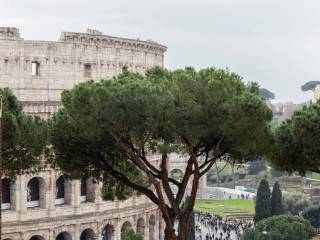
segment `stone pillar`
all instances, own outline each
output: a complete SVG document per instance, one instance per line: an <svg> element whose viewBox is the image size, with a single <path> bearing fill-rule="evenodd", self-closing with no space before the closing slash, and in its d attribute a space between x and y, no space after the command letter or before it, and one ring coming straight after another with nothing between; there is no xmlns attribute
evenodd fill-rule
<svg viewBox="0 0 320 240"><path fill-rule="evenodd" d="M17 177L16 181L12 183L10 190L11 205L11 209L14 210L18 212L20 209L19 210L20 204L19 206L20 196L20 191L19 193L20 187L18 179L20 177Z"/></svg>
<svg viewBox="0 0 320 240"><path fill-rule="evenodd" d="M100 211L101 205L103 201L102 198L101 194L102 186L103 185L102 181L100 181L96 184L95 185L96 189L95 194L95 202L97 211Z"/></svg>
<svg viewBox="0 0 320 240"><path fill-rule="evenodd" d="M19 177L18 175L17 181L16 196L20 196L17 199L17 212L19 212L19 220L22 220L22 217L25 213L26 215L27 207L27 184L26 179L24 175L20 175Z"/></svg>
<svg viewBox="0 0 320 240"><path fill-rule="evenodd" d="M120 240L121 238L121 224L120 219L118 219L116 220L115 229L115 233L114 235L116 240Z"/></svg>
<svg viewBox="0 0 320 240"><path fill-rule="evenodd" d="M154 214L156 219L155 224L155 240L158 240L159 238L159 222L161 221L159 211L158 211Z"/></svg>
<svg viewBox="0 0 320 240"><path fill-rule="evenodd" d="M74 229L74 233L72 237L72 239L76 239L74 240L80 239L80 233L81 235L80 230L80 225L78 224L76 224Z"/></svg>
<svg viewBox="0 0 320 240"><path fill-rule="evenodd" d="M52 229L51 227L49 230L49 239L47 240L55 240L54 231L53 227Z"/></svg>
<svg viewBox="0 0 320 240"><path fill-rule="evenodd" d="M74 209L75 214L81 214L81 210L80 208L81 204L80 199L80 189L81 181L79 180L76 180L72 181L72 193L74 197L74 198L72 202L72 207L73 205Z"/></svg>
<svg viewBox="0 0 320 240"><path fill-rule="evenodd" d="M50 177L49 182L48 191L46 195L47 195L47 201L48 213L49 217L54 217L55 215L55 204L56 192L55 194L56 186L56 180L55 176L54 171L50 171Z"/></svg>
<svg viewBox="0 0 320 240"><path fill-rule="evenodd" d="M149 240L150 239L149 232L149 222L150 214L148 213L146 213L146 217L145 228L145 240Z"/></svg>

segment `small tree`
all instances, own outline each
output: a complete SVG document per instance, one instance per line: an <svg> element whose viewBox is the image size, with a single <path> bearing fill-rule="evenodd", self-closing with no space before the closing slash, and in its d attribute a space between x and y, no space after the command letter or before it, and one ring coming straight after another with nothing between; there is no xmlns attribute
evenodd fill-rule
<svg viewBox="0 0 320 240"><path fill-rule="evenodd" d="M8 177L12 180L14 180L15 176L19 174L28 173L36 171L42 166L41 161L47 145L47 126L45 121L37 117L30 116L24 113L21 103L17 99L10 90L6 88L7 89L0 89L0 94L2 97L2 117L0 121L0 139L1 145L0 178L0 203L2 200L2 177L4 176ZM2 214L0 209L0 240L1 238Z"/></svg>
<svg viewBox="0 0 320 240"><path fill-rule="evenodd" d="M303 193L297 192L293 192L289 193L284 193L283 196L283 206L284 212L290 214L294 215L298 215L304 211L304 210L310 206L311 206L311 203L306 197Z"/></svg>
<svg viewBox="0 0 320 240"><path fill-rule="evenodd" d="M187 240L189 221L195 202L200 179L220 159L245 162L263 155L270 147L271 134L270 127L272 113L258 94L258 87L255 83L244 84L239 76L228 71L211 68L197 71L192 68L171 71L155 67L143 76L127 73L110 80L98 82L87 82L80 84L70 91L65 91L62 96L63 107L50 121L50 131L54 162L66 173L73 177L93 177L116 183L106 197L129 197L134 191L143 194L159 207L166 225L165 230L165 239ZM172 178L168 172L171 152L185 156L186 168L180 181ZM190 187L190 200L185 208L180 208L189 185ZM175 195L172 186L178 190ZM128 188L132 191L119 191ZM177 222L178 231L174 229Z"/></svg>
<svg viewBox="0 0 320 240"><path fill-rule="evenodd" d="M273 100L275 98L275 94L268 90L269 89L264 88L260 88L259 91L259 95L265 100Z"/></svg>
<svg viewBox="0 0 320 240"><path fill-rule="evenodd" d="M314 91L316 87L316 86L320 84L320 81L310 81L301 86L301 90L304 91L311 91L309 90Z"/></svg>
<svg viewBox="0 0 320 240"><path fill-rule="evenodd" d="M302 216L306 219L310 221L311 225L315 227L316 228L320 228L320 205L318 204L319 205L314 205L309 207L303 211Z"/></svg>
<svg viewBox="0 0 320 240"><path fill-rule="evenodd" d="M271 199L271 214L272 216L276 215L280 215L283 214L282 194L278 181L276 181L273 187Z"/></svg>
<svg viewBox="0 0 320 240"><path fill-rule="evenodd" d="M263 179L260 182L257 193L256 203L255 210L255 214L254 221L257 222L258 222L263 219L267 218L271 216L271 209L270 194L270 190L269 185L267 180Z"/></svg>
<svg viewBox="0 0 320 240"><path fill-rule="evenodd" d="M271 163L281 170L291 173L298 171L301 175L305 175L309 171L320 173L320 160L319 156L320 152L320 102L310 105L312 106L305 107L301 110L295 112L291 119L282 122L280 126L276 128L274 136L275 136L273 151L270 157Z"/></svg>
<svg viewBox="0 0 320 240"><path fill-rule="evenodd" d="M302 240L311 239L315 234L314 229L309 222L301 217L288 215L277 215L279 216L274 216L263 220L259 222L254 230L252 229L246 230L243 235L244 240Z"/></svg>

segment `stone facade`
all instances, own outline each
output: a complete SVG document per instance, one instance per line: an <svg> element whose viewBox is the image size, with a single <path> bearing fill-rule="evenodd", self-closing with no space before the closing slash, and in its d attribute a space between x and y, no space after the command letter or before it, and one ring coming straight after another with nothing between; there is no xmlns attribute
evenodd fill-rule
<svg viewBox="0 0 320 240"><path fill-rule="evenodd" d="M14 28L1 27L0 32L0 88L7 87L11 88L20 101L29 103L36 102L34 108L40 106L39 112L43 106L45 108L55 107L60 100L61 91L68 89L81 82L92 79L96 80L105 79L109 79L125 71L137 72L142 74L148 69L155 66L163 66L166 47L155 42L151 41L145 41L107 36L98 31L88 29L86 33L62 32L58 42L25 40L20 37L19 30ZM47 109L44 114L48 114ZM49 105L53 102L53 106Z"/></svg>
<svg viewBox="0 0 320 240"><path fill-rule="evenodd" d="M75 85L83 81L91 80L108 79L125 71L137 72L142 74L148 69L154 66L163 66L166 47L152 41L145 41L107 36L96 30L89 30L85 33L62 32L60 39L56 42L23 40L17 28L0 27L0 88L9 87L23 104L25 112L47 118L60 108L60 96L63 90L71 89ZM163 239L163 223L157 207L144 197L134 197L125 201L103 201L100 194L101 184L91 181L70 180L64 179L59 171L50 168L31 176L27 175L18 176L14 182L7 186L4 205L3 216L3 239L9 240L84 240L89 239L120 240L122 229L130 228L143 235L145 240L156 240Z"/></svg>

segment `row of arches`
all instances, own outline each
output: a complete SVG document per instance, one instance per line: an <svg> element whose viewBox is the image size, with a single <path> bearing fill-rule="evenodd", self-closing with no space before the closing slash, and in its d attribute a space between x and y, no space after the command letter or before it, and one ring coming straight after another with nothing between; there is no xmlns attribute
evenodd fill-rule
<svg viewBox="0 0 320 240"><path fill-rule="evenodd" d="M109 224L107 224L103 229L100 234L101 235L97 234L90 228L83 230L80 236L80 240L99 240L97 239L106 240L117 240L116 238L115 229L113 225ZM144 218L139 218L137 222L137 224L136 229L133 229L133 227L130 221L127 221L122 224L121 231L121 236L128 230L136 230L134 231L145 239L145 222ZM155 232L155 228L156 220L154 215L151 215L149 219L149 233L148 231L149 240L154 240L156 239ZM65 231L64 231L60 233L55 237L55 240L74 240L69 232ZM27 240L45 240L45 238L41 235L33 235ZM13 240L11 239L4 239L7 240Z"/></svg>
<svg viewBox="0 0 320 240"><path fill-rule="evenodd" d="M45 200L47 189L45 180L41 177L32 177L28 182L26 187L27 197L26 195L27 208L41 207L45 207ZM71 197L70 193L72 192L71 188L72 188L71 180L69 180L64 176L60 176L56 181L55 185L55 189L54 204L57 205L67 204L71 204ZM7 178L1 179L2 189L1 209L6 210L11 209L14 198L14 192L13 188L14 184ZM94 202L95 197L94 194L94 182L91 180L81 180L80 187L80 202Z"/></svg>

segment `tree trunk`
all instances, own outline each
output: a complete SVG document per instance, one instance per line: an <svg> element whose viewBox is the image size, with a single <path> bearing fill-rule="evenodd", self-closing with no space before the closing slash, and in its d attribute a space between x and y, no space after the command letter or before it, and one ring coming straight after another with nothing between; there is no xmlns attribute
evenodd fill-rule
<svg viewBox="0 0 320 240"><path fill-rule="evenodd" d="M189 230L188 232L189 226L189 217L187 221L183 220L180 221L179 224L178 236L178 240L188 240L188 236Z"/></svg>
<svg viewBox="0 0 320 240"><path fill-rule="evenodd" d="M215 162L215 165L217 173L217 183L219 187L220 185L220 179L219 170L217 164L217 162Z"/></svg>
<svg viewBox="0 0 320 240"><path fill-rule="evenodd" d="M164 231L164 240L177 240L177 238L174 231L171 231L167 226Z"/></svg>

